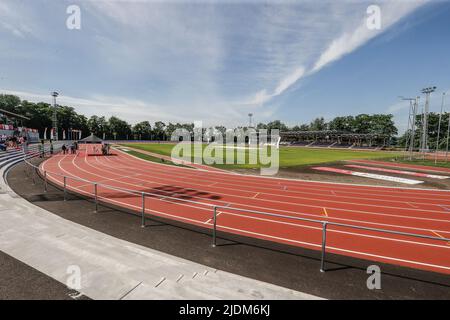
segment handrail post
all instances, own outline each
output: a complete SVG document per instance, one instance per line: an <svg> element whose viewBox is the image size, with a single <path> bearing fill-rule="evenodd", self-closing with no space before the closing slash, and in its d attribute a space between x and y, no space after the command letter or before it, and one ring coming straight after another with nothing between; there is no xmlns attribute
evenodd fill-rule
<svg viewBox="0 0 450 320"><path fill-rule="evenodd" d="M67 191L66 184L67 186L66 180L67 180L66 176L63 177L64 189L64 201L67 201Z"/></svg>
<svg viewBox="0 0 450 320"><path fill-rule="evenodd" d="M47 184L48 183L47 180L47 171L44 171L44 191L46 192L48 191Z"/></svg>
<svg viewBox="0 0 450 320"><path fill-rule="evenodd" d="M321 259L320 272L325 272L325 263L326 245L326 240L327 224L328 224L327 222L323 222L322 233L322 244L321 255Z"/></svg>
<svg viewBox="0 0 450 320"><path fill-rule="evenodd" d="M141 221L141 227L144 228L146 227L146 222L145 213L146 209L145 206L145 194L146 193L142 192L142 204Z"/></svg>
<svg viewBox="0 0 450 320"><path fill-rule="evenodd" d="M95 209L95 213L99 212L98 211L98 192L97 183L94 183L94 193Z"/></svg>
<svg viewBox="0 0 450 320"><path fill-rule="evenodd" d="M212 238L213 236L212 243L212 247L216 247L216 237L217 219L217 208L215 205L213 208L213 229Z"/></svg>

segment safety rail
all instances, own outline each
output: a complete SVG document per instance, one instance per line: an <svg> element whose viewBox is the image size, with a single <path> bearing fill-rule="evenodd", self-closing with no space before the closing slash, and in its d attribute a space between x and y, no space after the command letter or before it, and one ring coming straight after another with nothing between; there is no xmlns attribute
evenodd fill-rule
<svg viewBox="0 0 450 320"><path fill-rule="evenodd" d="M95 212L98 212L98 204L99 200L98 191L99 186L108 189L136 195L142 197L141 208L141 227L146 227L146 212L152 210L146 208L145 199L150 196L159 197L159 200L172 200L195 204L212 208L213 213L212 216L212 247L216 247L217 243L217 213L218 209L231 211L235 211L274 217L314 223L322 225L321 257L320 262L320 271L325 273L325 262L328 226L334 226L352 229L370 231L397 235L416 238L441 241L450 242L450 239L441 237L430 236L412 233L376 228L340 223L323 220L304 218L285 215L254 210L243 209L235 207L213 204L196 201L170 196L166 196L156 193L126 189L88 180L78 177L51 172L43 169L44 191L47 192L48 188L48 175L53 175L63 177L63 185L64 201L67 201L67 179L71 179L93 185L94 189L93 195L95 206ZM25 157L24 161L30 168L34 168L33 172L40 171L40 168L30 162ZM32 182L35 184L35 177ZM221 213L227 214L226 211Z"/></svg>

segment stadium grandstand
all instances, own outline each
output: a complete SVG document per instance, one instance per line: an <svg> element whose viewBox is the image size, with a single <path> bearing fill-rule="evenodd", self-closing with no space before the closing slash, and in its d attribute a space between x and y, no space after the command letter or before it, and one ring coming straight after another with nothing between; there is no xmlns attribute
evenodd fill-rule
<svg viewBox="0 0 450 320"><path fill-rule="evenodd" d="M281 144L286 145L296 146L313 147L334 148L363 149L382 149L388 146L390 141L389 135L377 134L365 134L351 133L332 130L325 130L321 131L288 131L280 133L281 139Z"/></svg>
<svg viewBox="0 0 450 320"><path fill-rule="evenodd" d="M23 120L29 120L29 118L25 116L21 115L2 109L0 109L0 150L5 150L13 148L18 148L24 143L35 143L39 142L39 134L38 130L24 127L23 124Z"/></svg>

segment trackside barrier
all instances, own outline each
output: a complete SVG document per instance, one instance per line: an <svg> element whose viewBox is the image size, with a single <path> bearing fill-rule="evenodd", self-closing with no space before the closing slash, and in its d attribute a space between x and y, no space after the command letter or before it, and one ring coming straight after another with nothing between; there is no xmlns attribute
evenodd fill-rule
<svg viewBox="0 0 450 320"><path fill-rule="evenodd" d="M94 187L95 212L98 212L98 201L99 203L98 189L99 185L104 188L135 195L141 198L141 227L145 229L146 223L146 212L152 210L146 208L145 199L150 196L162 201L172 200L174 201L195 204L212 208L212 247L217 247L217 234L218 210L225 210L232 211L255 214L265 216L315 223L321 225L322 236L321 247L320 271L325 273L325 260L327 244L326 242L327 238L328 226L333 226L352 229L384 233L409 237L447 242L450 242L450 239L432 236L390 230L353 225L313 219L296 217L292 216L238 208L229 206L218 205L168 196L164 196L160 194L127 189L112 186L91 181L77 177L64 175L52 172L51 175L62 177L63 181L64 201L67 201L67 178L88 184L92 184ZM35 166L26 159L23 159L33 172L39 171L39 167ZM44 178L45 180L44 187L47 191L47 182L49 171L44 171ZM227 212L221 211L222 214L227 214Z"/></svg>

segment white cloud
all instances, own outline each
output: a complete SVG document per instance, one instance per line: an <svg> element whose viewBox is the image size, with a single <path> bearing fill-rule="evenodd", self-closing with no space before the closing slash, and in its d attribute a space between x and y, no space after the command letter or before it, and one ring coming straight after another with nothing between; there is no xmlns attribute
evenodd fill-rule
<svg viewBox="0 0 450 320"><path fill-rule="evenodd" d="M303 66L296 68L291 74L280 81L274 92L269 94L265 88L257 92L250 101L249 104L260 105L281 94L303 77L317 72L326 66L359 48L373 38L382 33L387 31L390 27L420 6L427 2L425 1L412 1L408 2L398 1L384 2L381 6L381 13L383 24L381 30L372 30L367 27L366 22L367 17L362 14L363 18L356 19L356 23L342 15L341 25L345 31L333 39L329 45L320 53L318 58L311 69L306 72ZM321 36L320 32L317 36L319 41ZM366 12L361 10L361 14Z"/></svg>
<svg viewBox="0 0 450 320"><path fill-rule="evenodd" d="M364 44L368 41L381 33L385 32L394 24L409 14L418 7L424 4L425 1L393 1L389 2L384 2L381 6L381 10L382 28L378 30L369 29L366 24L366 18L362 19L357 27L352 31L346 32L334 39L327 49L322 53L311 71L312 73L318 71L328 64L341 58L346 54L350 53Z"/></svg>
<svg viewBox="0 0 450 320"><path fill-rule="evenodd" d="M17 4L5 1L0 2L0 28L2 28L13 34L15 36L21 38L25 38L27 35L32 34L32 29L33 29L30 25L30 16L29 11L23 8L23 5L16 6Z"/></svg>
<svg viewBox="0 0 450 320"><path fill-rule="evenodd" d="M280 95L290 87L296 82L304 75L305 71L304 67L300 67L295 70L290 74L284 78L279 82L277 86L271 94L267 93L266 89L261 90L254 95L253 99L248 102L242 104L253 105L261 105L273 98Z"/></svg>
<svg viewBox="0 0 450 320"><path fill-rule="evenodd" d="M107 115L117 114L133 123L145 117L170 121L189 121L202 119L210 123L238 123L249 110L258 107L258 120L267 120L282 106L274 99L294 90L299 81L360 47L378 34L362 27L368 3L355 2L323 1L278 2L261 4L251 1L230 4L226 2L212 2L104 1L82 1L82 31L69 33L65 28L64 19L55 16L50 8L65 15L64 3L55 4L44 1L33 1L29 9L15 1L1 1L0 9L0 28L16 35L19 40L3 50L0 69L10 68L9 77L14 78L20 87L3 82L2 87L15 88L21 98L32 95L34 100L50 101L50 96L26 92L47 92L49 86L63 92L64 88L55 88L59 84L78 97L59 97L59 102L77 107L78 111L91 115L95 113ZM383 32L423 2L392 1L383 3ZM29 41L30 31L53 35L48 41ZM24 52L32 54L34 59L18 59ZM30 75L30 66L35 73ZM61 29L56 28L61 21Z"/></svg>

